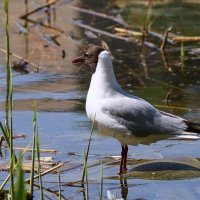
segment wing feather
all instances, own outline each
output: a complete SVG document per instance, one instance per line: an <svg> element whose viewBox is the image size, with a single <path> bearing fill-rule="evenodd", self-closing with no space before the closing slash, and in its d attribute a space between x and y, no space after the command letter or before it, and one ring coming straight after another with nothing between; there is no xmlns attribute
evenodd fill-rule
<svg viewBox="0 0 200 200"><path fill-rule="evenodd" d="M103 107L103 112L113 119L117 121L121 125L125 126L128 130L135 135L143 135L159 133L178 134L182 134L185 129L186 131L188 127L185 122L186 120L180 117L164 112L160 111L144 100L139 98L132 98L123 96L123 97L116 98L110 99L105 99Z"/></svg>

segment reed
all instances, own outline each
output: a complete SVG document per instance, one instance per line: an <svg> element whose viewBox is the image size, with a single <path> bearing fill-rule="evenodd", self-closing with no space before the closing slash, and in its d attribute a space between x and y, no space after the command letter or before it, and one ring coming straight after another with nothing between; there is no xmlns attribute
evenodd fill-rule
<svg viewBox="0 0 200 200"><path fill-rule="evenodd" d="M25 186L24 178L24 174L22 168L22 159L20 159L18 164L17 167L17 175L15 189L16 187L15 192L15 200L26 200L27 198L27 194Z"/></svg>
<svg viewBox="0 0 200 200"><path fill-rule="evenodd" d="M153 0L148 0L148 7L146 17L145 27L144 28L147 33L150 29L151 27L151 24L152 26L154 20L152 18L152 8Z"/></svg>
<svg viewBox="0 0 200 200"><path fill-rule="evenodd" d="M101 162L101 167L100 180L100 190L99 199L102 200L103 196L103 166Z"/></svg>
<svg viewBox="0 0 200 200"><path fill-rule="evenodd" d="M5 127L4 129L1 123L1 128L4 135L6 141L9 147L10 151L10 196L11 200L15 199L14 198L14 172L13 167L15 164L17 160L13 149L13 97L12 92L13 94L12 79L12 70L10 66L10 47L9 28L9 2L8 0L4 0L4 9L6 17L5 23L6 41L6 51L7 49L6 58L6 72L7 76L6 77L7 83L6 88L7 86L6 92L7 90L6 97L6 106L5 104L6 110L6 114Z"/></svg>
<svg viewBox="0 0 200 200"><path fill-rule="evenodd" d="M61 196L61 185L60 172L58 174L58 199L61 200L62 199Z"/></svg>
<svg viewBox="0 0 200 200"><path fill-rule="evenodd" d="M37 154L38 166L39 183L40 187L40 199L42 200L44 199L43 188L42 180L41 171L40 155L40 147L39 134L37 130L36 139L36 150Z"/></svg>
<svg viewBox="0 0 200 200"><path fill-rule="evenodd" d="M81 185L83 189L83 198L84 200L88 200L89 199L88 184L88 174L87 163L90 147L92 135L94 128L94 126L95 116L93 121L91 130L90 135L89 141L87 146L87 150L85 151L84 152L84 164L83 169L81 182L83 183ZM84 181L86 177L86 194L85 191Z"/></svg>
<svg viewBox="0 0 200 200"><path fill-rule="evenodd" d="M87 148L85 157L84 161L84 165L82 175L82 182L84 182L85 172L85 164L87 164L88 156L90 148L91 141L92 135L94 128L94 123L95 117L92 124L91 133L90 131L90 136Z"/></svg>
<svg viewBox="0 0 200 200"><path fill-rule="evenodd" d="M33 132L32 147L32 159L31 168L30 179L30 183L29 192L31 196L33 196L33 192L34 180L34 174L35 158L35 146L36 140L37 128L36 124L37 124L36 107L36 100L34 100L34 108L33 123Z"/></svg>
<svg viewBox="0 0 200 200"><path fill-rule="evenodd" d="M86 185L86 193L85 197L87 197L84 199L89 200L89 191L88 178L88 174L87 159L87 152L84 152L84 169L85 173Z"/></svg>
<svg viewBox="0 0 200 200"><path fill-rule="evenodd" d="M22 162L22 159L24 155L28 150L31 143L29 143L29 144L20 155L16 164L13 169L13 171L17 168L20 162ZM2 191L4 187L10 178L10 174L9 174L0 187L0 191Z"/></svg>
<svg viewBox="0 0 200 200"><path fill-rule="evenodd" d="M182 41L181 46L181 65L184 66L185 53L184 50L184 43Z"/></svg>

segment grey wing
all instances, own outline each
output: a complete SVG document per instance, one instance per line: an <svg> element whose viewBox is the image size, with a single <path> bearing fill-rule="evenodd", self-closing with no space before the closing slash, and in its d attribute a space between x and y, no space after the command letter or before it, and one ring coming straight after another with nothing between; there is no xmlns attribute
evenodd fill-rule
<svg viewBox="0 0 200 200"><path fill-rule="evenodd" d="M156 125L157 122L159 117L161 117L161 116L160 112L148 103L145 101L141 99L135 99L127 97L123 97L125 98L119 98L107 100L104 105L104 112L108 115L113 118L121 125L125 126L128 130L130 132L134 133L135 135L150 134L156 131L158 132L158 128Z"/></svg>
<svg viewBox="0 0 200 200"><path fill-rule="evenodd" d="M104 112L108 115L116 120L119 124L124 126L132 133L136 135L143 135L159 133L178 134L182 134L184 130L188 127L184 119L174 115L160 111L155 108L150 104L143 99L135 98L123 97L125 98L120 98L112 99L108 100L104 105Z"/></svg>

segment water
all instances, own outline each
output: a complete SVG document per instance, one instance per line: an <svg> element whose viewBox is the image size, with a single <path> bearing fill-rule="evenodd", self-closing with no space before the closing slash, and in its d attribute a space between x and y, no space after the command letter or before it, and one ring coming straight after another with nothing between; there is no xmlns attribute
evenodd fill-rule
<svg viewBox="0 0 200 200"><path fill-rule="evenodd" d="M55 161L68 162L75 167L69 171L63 171L61 178L63 184L70 181L77 181L81 179L83 159L83 153L87 146L91 128L91 124L86 117L84 106L91 75L90 69L86 67L81 69L72 65L71 60L77 55L81 54L80 46L85 48L90 44L100 45L102 41L106 42L112 54L117 78L120 84L128 92L142 97L160 109L197 122L200 122L200 107L199 54L192 55L188 52L199 47L198 43L185 43L185 61L184 66L180 66L180 44L173 45L167 44L164 57L157 48L144 47L142 52L141 43L129 42L96 34L91 39L91 33L74 25L71 20L79 20L83 23L113 33L113 27L117 24L111 20L83 13L68 6L73 4L87 9L105 13L109 15L120 13L122 18L135 30L140 30L146 22L147 1L101 1L95 2L87 0L70 2L66 1L60 2L55 5L56 11L56 19L51 21L51 27L58 27L66 33L61 33L50 28L46 28L38 24L28 23L29 30L28 34L19 33L18 23L26 23L18 18L25 12L25 6L22 1L10 2L10 21L11 51L22 57L30 60L41 68L38 73L34 73L34 66L28 65L29 74L23 74L17 71L13 72L14 96L14 133L27 135L26 139L15 139L15 147L27 147L32 137L33 100L37 98L37 113L38 129L40 134L41 148L54 149L59 153L51 155ZM104 177L103 194L106 198L108 189L119 198L136 199L199 199L200 195L199 178L199 172L194 170L171 170L157 176L156 181L154 175L159 169L153 173L145 172L134 177L128 176L126 180L120 180L117 176L119 161L116 156L120 155L120 144L113 138L97 135L96 130L92 137L89 161L90 199L98 199L101 163L104 162ZM152 9L152 18L154 19L151 30L162 34L169 26L173 26L172 32L179 35L198 36L200 19L199 11L200 4L194 2L186 3L182 2L176 3L172 1L164 3L157 0ZM128 168L132 169L138 161L142 163L156 159L174 159L195 167L199 170L199 141L182 141L157 138L157 142L146 145L130 146ZM4 106L6 86L5 61L5 54L0 51L0 69L1 91L0 95L1 121L5 116L5 110ZM57 174L44 176L45 187L57 191ZM4 13L0 11L0 22L1 26L0 33L0 48L5 48L3 25L4 25ZM62 194L68 197L80 188L63 186ZM46 14L41 11L28 17L36 21L46 18ZM43 2L29 1L29 11L41 6ZM1 163L6 162L9 153L7 149L3 147ZM151 37L147 39L158 47L162 41ZM170 89L173 89L170 95L167 107L165 98ZM46 38L57 35L56 39L59 45ZM82 193L75 195L74 199L83 199ZM1 180L5 179L5 172L0 173ZM167 179L163 174L172 174ZM0 8L3 12L3 6L0 2ZM144 60L139 56L143 52ZM18 61L18 59L12 57L12 61ZM35 192L37 198L40 192ZM183 161L183 156L188 158ZM41 156L49 156L48 153ZM28 152L25 159L29 156Z"/></svg>

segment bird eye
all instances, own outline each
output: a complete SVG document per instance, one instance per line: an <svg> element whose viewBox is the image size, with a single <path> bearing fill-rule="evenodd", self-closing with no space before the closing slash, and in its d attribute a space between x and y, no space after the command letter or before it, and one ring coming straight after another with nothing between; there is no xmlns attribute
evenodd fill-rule
<svg viewBox="0 0 200 200"><path fill-rule="evenodd" d="M83 55L86 57L90 57L90 54L86 53Z"/></svg>

